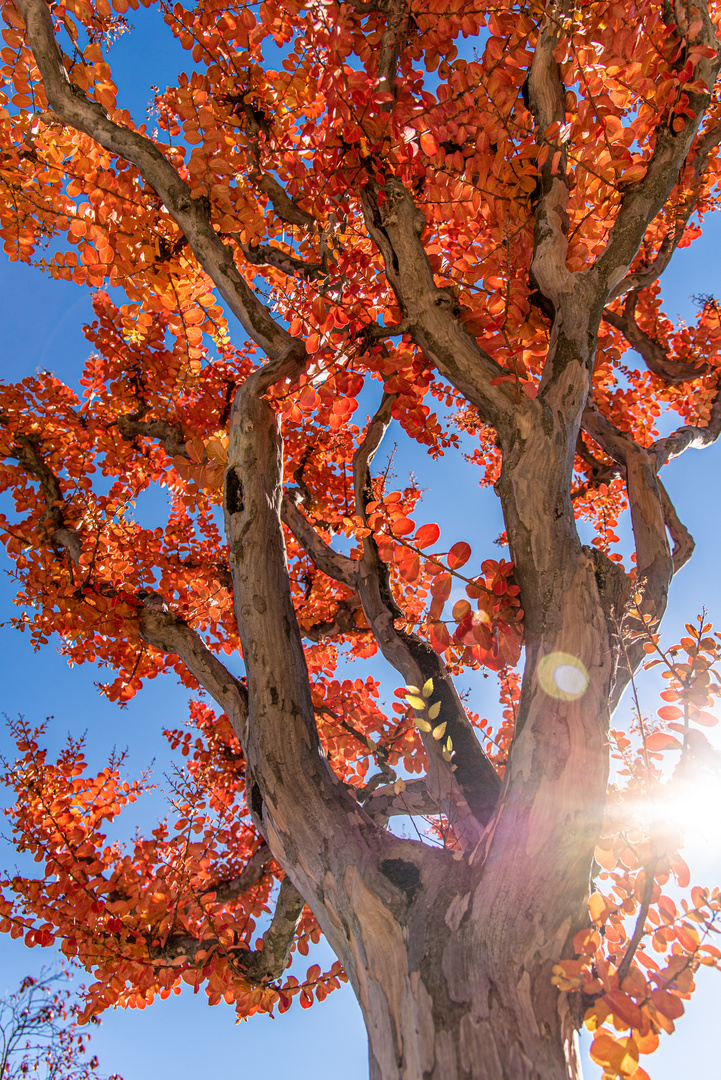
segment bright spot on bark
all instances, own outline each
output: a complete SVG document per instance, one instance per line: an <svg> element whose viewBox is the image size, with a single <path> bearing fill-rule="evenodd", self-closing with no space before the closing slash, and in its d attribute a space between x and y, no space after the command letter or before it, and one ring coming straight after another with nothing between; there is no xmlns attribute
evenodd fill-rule
<svg viewBox="0 0 721 1080"><path fill-rule="evenodd" d="M541 687L548 695L557 699L569 701L578 699L584 694L588 686L589 680L588 672L582 662L571 654L560 652L554 652L544 657L540 662L538 668L538 676Z"/></svg>

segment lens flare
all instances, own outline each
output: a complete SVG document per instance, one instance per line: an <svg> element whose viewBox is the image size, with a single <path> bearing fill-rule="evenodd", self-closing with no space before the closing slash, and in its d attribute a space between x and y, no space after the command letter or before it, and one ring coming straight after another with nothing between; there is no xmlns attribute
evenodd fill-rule
<svg viewBox="0 0 721 1080"><path fill-rule="evenodd" d="M544 657L538 665L538 677L540 685L546 694L559 700L572 701L582 697L588 687L589 679L587 670L581 661L572 655L562 652L553 652Z"/></svg>

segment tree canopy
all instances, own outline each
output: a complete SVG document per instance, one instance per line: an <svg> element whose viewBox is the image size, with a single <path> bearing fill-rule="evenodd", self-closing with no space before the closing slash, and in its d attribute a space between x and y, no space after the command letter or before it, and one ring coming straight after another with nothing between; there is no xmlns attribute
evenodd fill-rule
<svg viewBox="0 0 721 1080"><path fill-rule="evenodd" d="M15 499L0 524L18 582L19 626L38 649L55 640L71 664L96 663L109 672L101 691L122 706L150 679L172 672L194 693L189 726L161 718L186 763L173 782L171 818L127 848L106 841L113 820L148 784L125 779L120 756L93 776L76 741L51 761L38 726L13 724L20 759L5 769L17 842L43 865L39 875L6 881L0 928L40 946L55 942L94 974L84 1016L117 1004L142 1007L187 982L235 1005L240 1018L321 999L348 977L365 1012L372 1076L552 1080L579 1075L575 1033L584 1021L595 1034L592 1055L610 1077L645 1079L640 1062L682 1013L698 967L721 959L710 937L721 906L720 892L691 885L673 822L664 821L659 802L718 767L703 729L715 724L717 638L704 614L670 650L659 635L670 582L694 548L658 475L679 453L711 444L721 432L721 310L713 296L700 296L694 324L673 323L663 309L660 279L677 249L689 246L719 202L719 9L705 0L463 4L461 0L155 3L189 59L175 85L157 91L148 125L138 125L116 96L112 50L138 0L5 0L0 121L0 230L6 255L93 290L92 352L73 387L46 371L0 387L0 486ZM502 537L466 535L462 520L477 490L459 491L455 544L423 513L422 460L466 453L499 497L506 527ZM660 664L668 681L657 717L609 718L641 664ZM415 443L420 475L403 488L371 465L392 423ZM498 674L501 713L489 722L487 702L461 699L455 680L481 668ZM327 973L314 963L303 980L283 974L291 956L325 934L339 959ZM376 653L391 667L396 701L385 703ZM417 822L406 836L388 827L394 816ZM615 531L629 511L633 548Z"/></svg>

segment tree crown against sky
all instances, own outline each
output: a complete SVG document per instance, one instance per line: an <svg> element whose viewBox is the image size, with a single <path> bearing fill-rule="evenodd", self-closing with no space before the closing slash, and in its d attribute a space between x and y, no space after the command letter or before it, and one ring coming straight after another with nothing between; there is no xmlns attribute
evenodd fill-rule
<svg viewBox="0 0 721 1080"><path fill-rule="evenodd" d="M121 777L120 758L90 776L78 742L50 761L39 729L17 722L18 764L7 770L18 844L45 864L41 879L14 878L3 902L3 928L40 946L55 941L96 974L86 1013L169 995L182 979L236 1005L240 1016L320 999L349 976L365 1013L373 1076L567 1077L578 1070L574 1033L583 1021L596 1032L593 1054L609 1076L644 1078L638 1060L680 1016L697 967L720 957L709 939L720 896L696 886L680 907L663 886L691 884L673 831L655 820L666 760L679 760L673 785L716 767L703 727L714 723L716 640L703 617L670 653L658 631L671 579L694 547L657 474L675 455L713 442L721 430L717 375L721 312L713 296L702 296L694 325L673 325L663 312L659 279L677 249L690 244L718 200L718 12L704 4L479 5L384 2L158 5L189 59L186 73L156 97L150 125L138 126L115 95L112 43L126 31L127 0L5 3L0 229L8 255L95 290L90 357L75 388L45 372L1 388L2 483L16 503L0 524L19 580L20 625L39 648L57 634L71 664L94 661L111 670L103 692L122 704L164 671L211 696L191 705L191 729L167 731L188 762L172 786L173 819L125 850L106 843L106 827L144 788ZM420 481L395 490L391 472L370 468L389 424L399 425L422 457L469 452L502 504L508 553L463 530L463 509L475 490L459 493L460 541L444 545L440 524L423 519ZM648 653L669 678L660 715L608 730L611 711ZM489 724L482 702L460 700L454 679L479 668L499 673L502 719ZM313 964L304 982L283 975L290 953L325 933L340 960L326 974ZM383 707L373 657L380 651L400 683L393 708ZM414 840L387 829L395 815L426 821ZM615 528L629 509L635 550L621 550ZM605 814L610 748L620 761ZM142 498L159 516L150 527L133 510ZM145 497L152 488L167 493L169 511ZM270 905L274 915L259 941L256 924ZM591 524L592 544L581 544L576 522ZM603 875L588 897L593 866Z"/></svg>

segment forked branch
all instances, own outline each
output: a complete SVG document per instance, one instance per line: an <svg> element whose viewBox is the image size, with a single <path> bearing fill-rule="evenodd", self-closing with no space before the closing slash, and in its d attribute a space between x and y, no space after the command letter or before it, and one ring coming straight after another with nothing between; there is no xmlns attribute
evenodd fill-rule
<svg viewBox="0 0 721 1080"><path fill-rule="evenodd" d="M721 142L721 122L716 122L699 137L694 149L695 153L690 166L691 176L687 182L691 188L690 194L676 211L673 225L662 241L655 256L649 265L627 275L609 294L607 303L630 291L639 292L655 282L667 268L698 202L699 183L705 172L711 153Z"/></svg>
<svg viewBox="0 0 721 1080"><path fill-rule="evenodd" d="M418 636L396 627L395 622L401 613L393 597L388 566L380 559L373 535L363 537L363 557L359 570L358 589L366 619L386 660L399 672L406 684L422 686L429 678L433 680L433 700L441 703L438 723L446 723L445 737L450 737L455 751L455 771L443 757L440 743L428 733L422 735L428 759L427 789L443 809L463 846L477 842L479 824L489 821L501 788L499 778L480 745L443 660L427 642ZM385 394L353 459L353 478L357 512L364 524L367 520L366 506L373 494L370 475L370 466L390 422L394 395Z"/></svg>
<svg viewBox="0 0 721 1080"><path fill-rule="evenodd" d="M707 373L709 369L707 364L689 364L671 359L661 345L640 328L635 317L635 313L639 295L638 291L630 291L627 296L621 313L605 309L603 315L604 320L621 332L634 350L640 354L649 371L673 385L678 385Z"/></svg>
<svg viewBox="0 0 721 1080"><path fill-rule="evenodd" d="M263 935L261 949L242 956L241 963L252 982L267 982L279 978L288 965L290 958L292 945L304 906L304 899L286 875L281 884L275 908L270 925Z"/></svg>
<svg viewBox="0 0 721 1080"><path fill-rule="evenodd" d="M82 542L78 533L67 525L65 520L66 504L58 478L49 467L38 449L40 442L39 437L29 436L18 436L13 454L24 469L33 476L38 479L46 502L46 510L41 514L40 523L46 530L49 540L58 548L64 548L75 565L79 564L82 548Z"/></svg>
<svg viewBox="0 0 721 1080"><path fill-rule="evenodd" d="M375 789L363 802L364 809L374 821L385 826L391 816L433 816L442 813L438 800L431 795L425 778L405 782L404 790L398 791L393 783Z"/></svg>
<svg viewBox="0 0 721 1080"><path fill-rule="evenodd" d="M537 142L549 150L540 169L540 196L535 210L534 249L531 262L530 275L548 315L553 318L559 306L561 291L569 276L566 266L568 243L568 219L567 208L569 189L567 173L567 153L562 128L565 122L565 92L560 67L553 54L560 40L557 19L545 16L541 25L527 82L528 104L534 119ZM556 134L549 143L548 131L556 124ZM563 13L563 5L559 5L559 13Z"/></svg>
<svg viewBox="0 0 721 1080"><path fill-rule="evenodd" d="M700 47L711 52L710 56L696 54L692 79L702 81L706 88L704 93L688 92L688 112L682 117L683 125L679 131L674 130L665 115L659 118L653 138L654 148L643 179L629 185L624 194L605 249L593 265L591 274L600 287L604 302L618 293L617 289L624 280L641 246L647 227L665 204L678 178L710 101L721 63L721 48L705 0L679 1L675 6L675 19L686 36L686 49L689 54ZM692 37L688 32L692 27L699 27Z"/></svg>
<svg viewBox="0 0 721 1080"><path fill-rule="evenodd" d="M478 343L463 325L455 296L451 291L436 286L432 267L421 238L425 225L425 218L400 180L395 177L387 177L382 185L370 179L359 194L367 231L383 256L386 277L397 299L407 331L428 362L437 368L479 411L485 421L497 427L525 405L514 403L514 396L507 385L493 382L507 373Z"/></svg>
<svg viewBox="0 0 721 1080"><path fill-rule="evenodd" d="M163 652L178 655L199 683L213 698L228 716L239 739L243 742L248 712L248 697L246 687L228 671L222 663L213 655L197 632L193 630L179 617L170 612L154 611L146 607L140 619L139 628L141 639Z"/></svg>
<svg viewBox="0 0 721 1080"><path fill-rule="evenodd" d="M220 882L203 897L208 899L212 893L216 902L223 903L233 901L248 891L263 875L266 867L273 857L267 844L261 842L260 846L247 862L242 871L237 877Z"/></svg>

